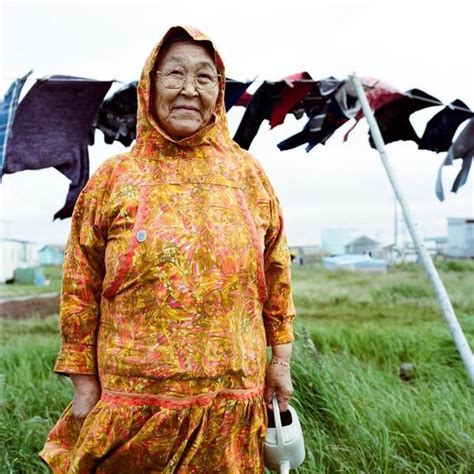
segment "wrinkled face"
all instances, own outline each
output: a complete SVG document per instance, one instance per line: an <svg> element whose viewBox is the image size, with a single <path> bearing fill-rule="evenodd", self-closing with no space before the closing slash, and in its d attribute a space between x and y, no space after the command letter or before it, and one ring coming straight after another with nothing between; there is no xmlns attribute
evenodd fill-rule
<svg viewBox="0 0 474 474"><path fill-rule="evenodd" d="M218 81L209 89L203 89L195 86L200 78L216 77L218 73L213 60L204 47L198 44L177 42L172 44L162 57L160 57L155 67L153 104L156 119L165 132L174 139L180 139L191 136L203 128L211 121L219 91ZM186 76L184 83L178 90L165 87L163 75L181 77ZM157 69L161 74L156 74Z"/></svg>

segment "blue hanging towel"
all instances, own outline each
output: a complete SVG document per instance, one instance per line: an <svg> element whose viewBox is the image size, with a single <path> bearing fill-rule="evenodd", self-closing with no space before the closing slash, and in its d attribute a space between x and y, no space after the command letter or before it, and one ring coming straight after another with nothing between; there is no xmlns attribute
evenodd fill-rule
<svg viewBox="0 0 474 474"><path fill-rule="evenodd" d="M0 177L4 161L8 139L11 132L12 125L17 107L20 94L25 82L27 78L33 71L31 70L21 78L15 80L10 86L2 101L0 103Z"/></svg>

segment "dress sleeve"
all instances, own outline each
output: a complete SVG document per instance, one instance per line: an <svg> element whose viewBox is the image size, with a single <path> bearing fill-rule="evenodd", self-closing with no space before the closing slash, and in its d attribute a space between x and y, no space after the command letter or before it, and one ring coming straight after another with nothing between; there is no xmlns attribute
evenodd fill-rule
<svg viewBox="0 0 474 474"><path fill-rule="evenodd" d="M270 204L270 223L265 239L264 266L267 291L267 297L263 307L263 315L267 341L267 345L277 345L294 341L292 322L295 316L295 309L293 301L291 286L291 260L284 231L283 215L278 199L273 195Z"/></svg>
<svg viewBox="0 0 474 474"><path fill-rule="evenodd" d="M89 181L79 196L73 212L70 233L66 247L63 268L62 285L60 307L60 318L61 348L54 369L57 374L87 374L92 375L97 373L96 346L96 339L100 317L100 304L103 278L105 274L104 256L106 243L106 231L104 227L101 212L107 188L107 173L101 173L97 172Z"/></svg>

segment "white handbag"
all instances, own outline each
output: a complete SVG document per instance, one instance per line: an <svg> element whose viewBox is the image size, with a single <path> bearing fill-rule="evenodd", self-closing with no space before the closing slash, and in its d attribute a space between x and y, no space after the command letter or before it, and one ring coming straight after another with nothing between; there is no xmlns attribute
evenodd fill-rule
<svg viewBox="0 0 474 474"><path fill-rule="evenodd" d="M289 473L289 470L298 467L305 460L305 451L304 440L301 425L295 410L290 406L288 406L288 412L284 412L284 417L283 424L276 395L273 395L272 403L273 407L273 415L275 422L275 427L267 427L267 432L264 446L265 460L265 466L269 469L277 471L281 474Z"/></svg>

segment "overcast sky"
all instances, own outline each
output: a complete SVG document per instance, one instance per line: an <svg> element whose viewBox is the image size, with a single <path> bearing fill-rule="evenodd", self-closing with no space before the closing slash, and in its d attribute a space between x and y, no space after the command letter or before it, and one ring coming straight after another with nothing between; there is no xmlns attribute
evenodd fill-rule
<svg viewBox="0 0 474 474"><path fill-rule="evenodd" d="M3 1L1 11L1 95L6 91L12 79L34 68L34 77L57 74L126 81L137 80L148 53L169 27L178 24L191 24L202 30L214 40L224 59L229 77L241 80L254 78L275 80L306 69L316 80L331 75L342 78L353 72L376 77L402 90L417 87L447 103L457 98L474 108L474 75L472 57L472 15L469 1L333 0L277 2L259 1L218 2L214 0L145 2L37 2ZM303 128L305 121L288 116L284 124L270 131L265 121L250 150L261 162L274 185L283 206L290 245L320 243L322 228L350 228L355 236L365 234L387 243L393 242L393 194L378 155L367 143L367 124L363 120L345 144L341 142L348 123L325 144L306 153L303 147L282 153L275 144ZM439 203L434 192L436 174L445 154L418 150L413 142L397 142L387 146L388 154L421 233L425 236L446 235L446 217L474 216L474 175L457 194L447 192L460 167L459 159L443 173L447 200ZM63 206L69 181L54 169L7 174L0 185L3 235L46 243L65 243L71 219L52 222L52 215ZM96 133L96 145L90 148L91 169L95 170L108 156L125 151L123 145L104 145L101 131ZM432 107L414 114L412 121L418 133L423 133L425 123L441 108ZM244 110L235 107L229 114L231 129L235 131ZM29 80L24 91L33 85Z"/></svg>

